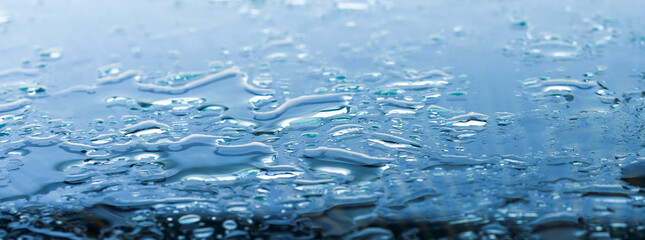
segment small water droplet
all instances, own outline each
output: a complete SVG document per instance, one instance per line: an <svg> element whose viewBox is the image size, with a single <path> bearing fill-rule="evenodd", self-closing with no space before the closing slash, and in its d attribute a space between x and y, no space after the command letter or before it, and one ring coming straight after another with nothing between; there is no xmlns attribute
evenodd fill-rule
<svg viewBox="0 0 645 240"><path fill-rule="evenodd" d="M201 221L201 217L199 215L193 214L189 214L187 215L181 216L178 220L179 223L184 225L193 224L198 222Z"/></svg>
<svg viewBox="0 0 645 240"><path fill-rule="evenodd" d="M231 230L235 230L237 227L237 223L233 220L230 219L223 222L222 225L224 228L225 229L230 231Z"/></svg>

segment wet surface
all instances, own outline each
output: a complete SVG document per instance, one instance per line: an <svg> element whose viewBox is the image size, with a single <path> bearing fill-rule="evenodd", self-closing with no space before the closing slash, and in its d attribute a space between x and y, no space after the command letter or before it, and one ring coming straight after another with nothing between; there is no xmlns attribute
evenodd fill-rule
<svg viewBox="0 0 645 240"><path fill-rule="evenodd" d="M0 6L0 239L405 239L644 238L645 134L645 26L642 15L643 2L579 1L512 2L508 1L389 1L383 0L327 1L286 0L282 1L173 1L57 1L4 1Z"/></svg>

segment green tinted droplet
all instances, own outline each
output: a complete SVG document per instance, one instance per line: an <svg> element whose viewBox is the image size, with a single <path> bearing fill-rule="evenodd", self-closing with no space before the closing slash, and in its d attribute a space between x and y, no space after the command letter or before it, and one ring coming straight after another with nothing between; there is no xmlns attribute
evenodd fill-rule
<svg viewBox="0 0 645 240"><path fill-rule="evenodd" d="M310 132L308 133L303 133L302 136L305 137L316 137L320 134L316 132Z"/></svg>
<svg viewBox="0 0 645 240"><path fill-rule="evenodd" d="M323 125L323 122L321 118L302 118L304 119L299 119L289 122L289 126L292 128L298 129L309 128L314 128Z"/></svg>
<svg viewBox="0 0 645 240"><path fill-rule="evenodd" d="M318 87L320 88L316 88L314 91L314 93L319 94L323 93L327 93L328 91L328 89L323 87Z"/></svg>
<svg viewBox="0 0 645 240"><path fill-rule="evenodd" d="M341 92L358 91L362 89L361 85L343 84L342 85L338 85L334 87L334 91L337 92Z"/></svg>
<svg viewBox="0 0 645 240"><path fill-rule="evenodd" d="M466 100L466 98L467 92L459 90L451 92L450 92L447 94L448 98L448 100L453 101L462 101Z"/></svg>
<svg viewBox="0 0 645 240"><path fill-rule="evenodd" d="M104 66L98 68L98 74L99 78L105 77L108 76L113 76L118 74L121 73L122 64L118 63L113 63L115 64L112 64Z"/></svg>
<svg viewBox="0 0 645 240"><path fill-rule="evenodd" d="M26 93L31 96L41 95L46 92L46 89L42 87L23 87L25 88L20 88L21 91Z"/></svg>
<svg viewBox="0 0 645 240"><path fill-rule="evenodd" d="M53 47L55 48L52 48L41 50L39 54L42 60L48 61L52 61L60 59L62 56L62 48L58 47Z"/></svg>
<svg viewBox="0 0 645 240"><path fill-rule="evenodd" d="M385 89L381 90L375 91L373 93L377 95L399 95L404 93L405 92L401 89Z"/></svg>

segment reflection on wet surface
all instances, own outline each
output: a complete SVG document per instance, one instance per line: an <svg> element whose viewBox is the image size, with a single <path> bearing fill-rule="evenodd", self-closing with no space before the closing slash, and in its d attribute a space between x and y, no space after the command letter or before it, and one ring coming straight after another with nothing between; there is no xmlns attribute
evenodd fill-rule
<svg viewBox="0 0 645 240"><path fill-rule="evenodd" d="M0 4L0 231L0 239L388 239L643 238L645 169L645 89L645 36L640 1L547 1L527 3L501 1L395 1L379 0L333 1L284 0L250 1L175 1L147 2L8 1Z"/></svg>

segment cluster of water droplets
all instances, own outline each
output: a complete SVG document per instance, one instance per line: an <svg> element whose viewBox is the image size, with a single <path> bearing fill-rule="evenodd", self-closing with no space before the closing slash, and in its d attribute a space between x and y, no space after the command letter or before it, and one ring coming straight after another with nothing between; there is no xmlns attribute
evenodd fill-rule
<svg viewBox="0 0 645 240"><path fill-rule="evenodd" d="M492 239L560 236L566 234L577 237L643 237L640 215L645 204L640 188L645 186L645 160L643 156L643 107L645 96L642 87L616 90L604 64L589 69L578 66L545 71L527 70L532 76L503 81L510 86L498 95L511 95L521 108L487 107L477 102L485 76L470 75L468 67L433 66L422 61L475 45L477 30L459 25L420 37L418 42L392 35L400 30L374 16L396 10L396 4L388 1L336 1L327 3L293 0L266 3L211 1L210 6L236 13L245 23L267 18L289 26L285 20L268 14L273 10L288 11L308 10L310 22L304 24L307 33L318 33L329 17L330 24L349 32L361 27L370 37L349 35L331 47L295 32L280 30L269 22L253 26L254 40L217 50L217 58L180 68L180 60L192 63L191 54L173 48L148 54L137 45L129 48L130 57L104 64L80 65L93 73L71 84L55 77L65 76L67 52L61 47L33 47L31 56L21 60L21 66L0 70L0 239L21 237L139 239L306 239L343 237L347 239L484 238ZM551 63L576 63L610 54L603 49L619 39L618 22L604 18L573 16L580 24L565 37L536 30L530 20L510 12L510 32L520 37L497 41L504 51L494 53L505 59L540 69ZM0 32L11 34L12 15L0 10ZM183 34L185 30L148 36L152 43ZM136 61L160 56L169 58L158 67ZM643 72L624 77L643 85ZM389 20L410 23L395 14ZM185 3L176 0L175 8L181 9ZM116 27L115 36L128 32ZM321 34L320 39L340 37ZM188 27L186 34L200 31Z"/></svg>

